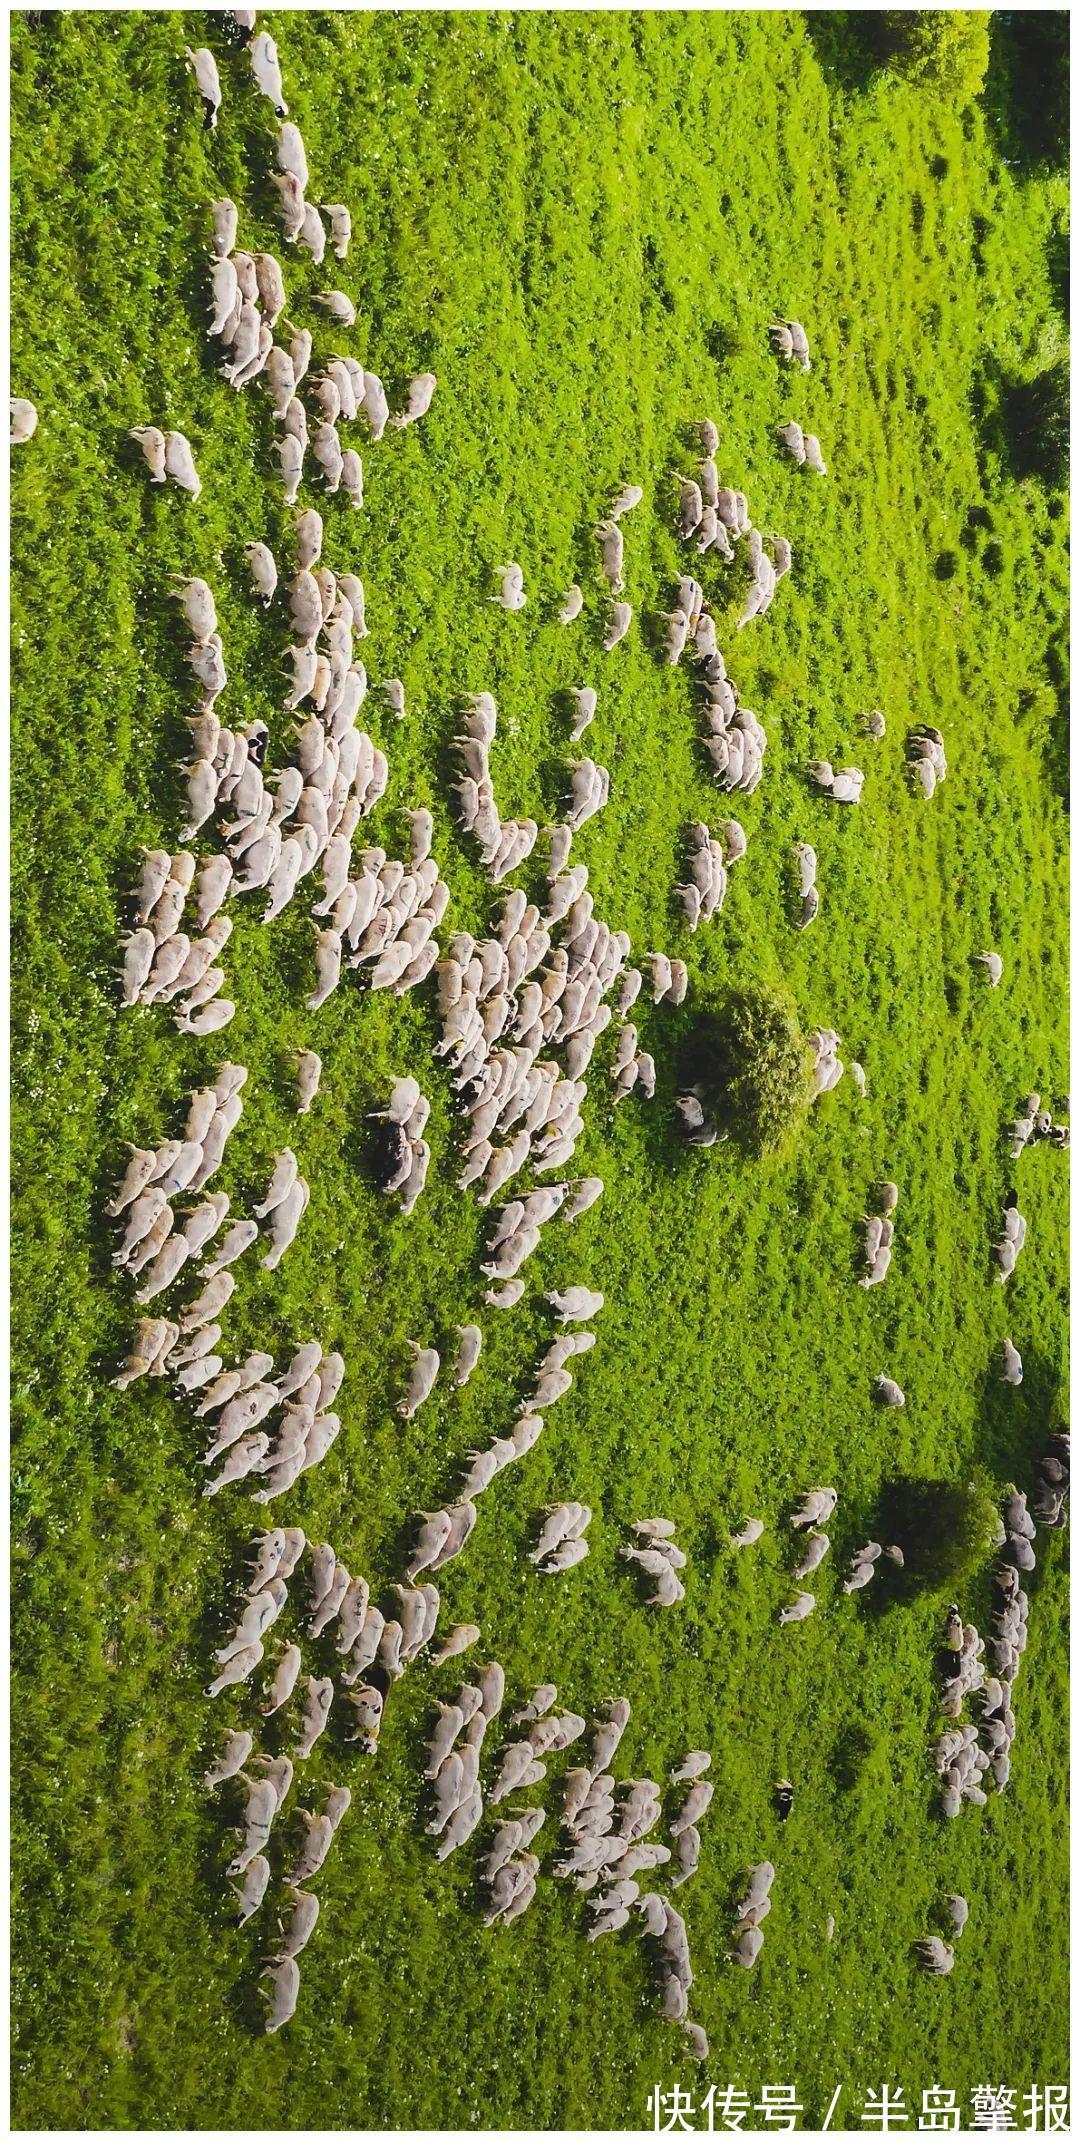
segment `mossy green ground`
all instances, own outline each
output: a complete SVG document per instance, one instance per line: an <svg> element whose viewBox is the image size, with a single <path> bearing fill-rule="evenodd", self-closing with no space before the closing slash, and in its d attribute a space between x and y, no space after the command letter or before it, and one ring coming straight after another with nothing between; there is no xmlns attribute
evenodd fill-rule
<svg viewBox="0 0 1080 2141"><path fill-rule="evenodd" d="M13 458L15 2119L27 2126L639 2126L652 2085L793 2083L816 2121L840 2082L837 2125L885 2081L906 2091L1066 2078L1067 1542L1041 1535L1011 1784L951 1826L938 1813L929 1749L945 1594L845 1600L841 1572L897 1478L1026 1482L1051 1424L1060 1424L1066 1341L1067 1160L1041 1147L1011 1170L1001 1125L1028 1089L1066 1087L1066 821L1058 655L1067 596L1063 501L1011 483L978 436L969 395L988 363L1031 373L1064 339L1046 261L1067 213L1066 180L1004 167L980 111L962 118L895 80L854 93L798 14L349 14L268 17L319 197L351 203L354 249L342 268L288 256L290 313L385 376L440 375L420 426L366 446L364 513L327 506L327 560L363 573L371 679L398 674L412 709L403 728L366 713L392 760L372 833L403 853L403 807L428 802L452 922L474 927L492 896L453 822L447 794L456 703L489 687L502 709L493 769L503 811L549 817L569 754L559 691L592 680L601 702L588 742L611 770L611 804L578 841L601 914L688 960L684 1010L642 1011L658 1092L614 1111L596 1058L575 1171L598 1171L607 1192L575 1230L550 1228L510 1315L483 1312L486 1352L469 1391L396 1420L408 1339L448 1341L479 1307L478 1206L456 1190L458 1135L428 990L403 1004L345 986L310 1014L310 928L300 899L272 929L243 906L225 957L239 1012L219 1041L184 1041L161 1012L118 1013L115 958L139 844L175 841L190 689L166 575L188 569L212 580L231 678L221 711L266 716L282 751L281 611L251 604L240 548L264 537L287 560L288 526L258 391L233 395L204 340L208 201L241 203L241 241L281 252L269 109L219 18L59 13L15 20L13 61L13 388L38 403L37 437ZM420 1752L433 1675L412 1670L395 1692L374 1764L356 1760L333 1724L303 1781L348 1778L355 1802L318 1883L323 1915L304 1959L296 2020L272 2040L259 2037L254 1985L279 1890L244 1933L230 1923L227 1839L199 1776L224 1724L253 1715L251 1698L202 1695L231 1610L252 1510L242 1493L205 1503L191 1417L157 1383L110 1390L131 1322L102 1209L126 1140L175 1132L182 1096L228 1055L251 1067L246 1110L220 1178L241 1206L290 1141L312 1186L312 1202L280 1270L243 1266L226 1342L280 1351L315 1332L348 1363L332 1456L289 1498L286 1517L327 1538L375 1583L399 1575L409 1511L447 1498L467 1447L506 1429L546 1329L541 1288L580 1280L605 1291L598 1341L534 1452L484 1496L475 1536L443 1585L447 1619L476 1617L516 1696L549 1676L575 1708L623 1691L633 1712L619 1775L659 1775L686 1746L714 1749L715 1793L697 1878L681 1892L712 2056L702 2078L658 2013L642 1943L585 1943L582 1899L553 1881L505 1934L483 1929L473 1846L439 1867L424 1836ZM692 937L671 909L686 817L727 814L705 767L689 670L663 667L643 625L686 560L673 536L670 470L690 455L687 427L700 414L720 424L722 479L745 488L758 525L790 536L796 563L766 618L735 637L739 574L706 560L729 668L770 732L764 780L741 814L751 836L721 919ZM834 1024L870 1081L861 1102L849 1080L815 1109L790 1160L687 1152L673 1130L678 1052L695 1014L738 978L785 975L806 1023ZM364 1112L413 1069L431 1095L430 1185L409 1222L373 1192ZM834 1552L815 1583L820 1610L806 1627L776 1625L789 1586L784 1518L795 1494L835 1479ZM650 1615L616 1554L628 1519L670 1513L688 1554L687 1602ZM615 484L644 483L646 501L626 522L630 639L599 650L604 602L591 530ZM543 1582L525 1560L539 1505L576 1494L593 1504L590 1559L566 1578ZM205 489L198 502L150 489L126 429L170 422L191 436ZM728 1965L730 1909L744 1867L766 1854L778 1869L764 1952L753 1976ZM882 1173L901 1185L898 1242L887 1286L859 1291L853 1273L857 1219ZM972 1913L953 1977L919 1976L909 1946L958 1887ZM949 777L929 806L912 799L903 774L904 731L917 718L941 727ZM988 1240L1011 1180L1031 1221L1016 1278L991 1284ZM812 754L867 769L860 809L843 813L807 791ZM773 426L789 413L821 436L830 475L801 477L774 449ZM224 104L208 135L184 64L185 41L218 53ZM792 930L789 849L817 845L819 923ZM768 354L778 308L807 322L815 364L805 379ZM357 326L320 328L304 294L335 281L356 294ZM522 560L529 607L510 618L485 601L493 566ZM314 1044L325 1059L322 1095L298 1120L289 1055ZM552 616L575 573L588 589L584 622L563 632ZM1018 1392L996 1382L995 1350L1006 1330L1022 1348ZM731 1525L752 1509L768 1519L762 1545L726 1550ZM882 1416L869 1389L881 1369L900 1379L907 1409ZM962 1605L986 1627L989 1563L974 1568ZM1006 962L992 994L968 961L992 941ZM778 1829L769 1788L796 1783L795 1811ZM889 720L878 747L857 717L878 704Z"/></svg>

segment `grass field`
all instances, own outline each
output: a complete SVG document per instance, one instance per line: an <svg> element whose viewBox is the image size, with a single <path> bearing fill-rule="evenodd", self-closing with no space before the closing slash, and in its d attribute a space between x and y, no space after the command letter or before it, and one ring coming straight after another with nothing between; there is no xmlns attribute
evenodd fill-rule
<svg viewBox="0 0 1080 2141"><path fill-rule="evenodd" d="M363 575L367 669L404 678L411 713L402 727L366 706L391 785L371 829L389 853L405 853L403 807L427 803L454 927L478 927L495 902L448 805L449 745L461 692L490 688L501 707L494 771L503 814L556 809L569 753L559 695L590 680L601 693L587 747L612 770L609 806L577 840L599 913L688 961L686 1005L639 1013L659 1085L611 1109L608 1036L594 1060L575 1172L599 1172L606 1195L575 1229L548 1229L513 1313L480 1312L486 1346L463 1395L446 1387L405 1427L392 1410L407 1375L407 1340L444 1344L480 1308L482 1213L458 1188L457 1126L429 988L399 1003L343 986L317 1014L301 1007L311 981L309 901L263 931L249 903L224 957L238 1012L215 1041L184 1040L164 1013L118 1011L117 943L140 844L175 843L183 802L174 767L192 700L167 572L203 572L213 582L231 676L221 713L263 715L283 752L281 609L253 605L241 546L260 537L289 556L289 520L271 459L270 404L258 390L234 395L204 338L209 201L223 192L241 204L241 242L281 252L268 106L220 21L176 13L15 17L13 28L12 386L41 412L34 440L13 457L14 2017L16 2123L29 2127L638 2126L653 2085L795 2085L811 2125L845 2086L839 2124L858 2124L865 2090L1067 2079L1067 1536L1040 1534L1011 1785L947 1825L937 1812L935 1649L948 1592L844 1598L842 1570L898 1480L1029 1483L1050 1427L1065 1417L1068 1160L1043 1145L1008 1163L1001 1126L1030 1087L1067 1090L1067 857L1060 691L1067 595L1065 499L1016 483L971 414L987 366L1028 377L1064 344L1052 265L1068 218L1065 174L1005 164L978 108L964 115L891 77L856 88L836 60L846 34L793 13L270 16L314 196L351 204L354 248L342 268L285 255L290 316L335 346L304 296L338 279L360 308L343 344L388 381L431 366L440 379L430 416L375 446L363 443L366 505L326 508L328 562ZM516 1701L540 1678L581 1711L624 1692L634 1704L619 1776L662 1775L688 1746L714 1750L715 1795L696 1879L680 1891L712 2055L702 2076L659 2015L644 1945L623 1936L586 1944L582 1898L545 1878L532 1910L506 1934L484 1930L473 1845L437 1865L418 1776L433 1674L411 1669L390 1702L375 1763L361 1763L333 1721L302 1781L351 1783L355 1801L319 1881L320 1916L293 2023L259 2036L258 1964L281 1891L237 1934L223 1872L225 1828L199 1779L222 1725L254 1718L245 1693L204 1700L211 1653L233 1611L252 1510L243 1492L196 1499L203 1478L189 1412L147 1381L114 1392L132 1311L103 1213L123 1142L173 1135L182 1098L227 1056L250 1066L247 1106L220 1175L241 1209L291 1142L313 1185L295 1247L273 1275L248 1260L229 1313L227 1348L341 1345L343 1432L282 1507L383 1584L399 1576L409 1511L448 1499L462 1452L506 1429L545 1334L544 1287L598 1286L608 1305L540 1445L482 1500L467 1552L446 1573L445 1620L476 1618ZM686 819L728 807L708 777L689 666L666 668L649 638L684 561L669 470L687 464L689 424L712 413L721 429L721 480L744 488L758 526L790 536L796 561L766 618L735 637L743 583L704 560L730 671L770 734L749 840L719 920L691 936L672 905ZM870 1081L816 1105L792 1158L689 1151L678 1142L671 1102L686 1035L733 979L785 976L806 1024L834 1025ZM433 1102L429 1187L407 1222L372 1188L364 1114L413 1069ZM782 1631L790 1499L820 1479L841 1493L817 1613ZM684 1606L649 1615L617 1553L631 1518L676 1518L689 1558ZM625 525L631 636L602 654L603 584L590 530L623 479L646 487ZM540 1505L559 1495L593 1504L590 1558L546 1583L525 1560ZM203 480L198 502L151 489L125 433L154 420L190 436ZM897 1251L887 1285L855 1284L857 1218L883 1172L900 1185ZM777 1865L765 1951L749 1977L728 1967L731 1905L746 1866ZM947 1981L919 1975L909 1944L936 1924L941 1896L960 1888L972 1905ZM930 805L913 800L903 772L911 721L940 725L950 778ZM1007 1288L991 1284L989 1230L1015 1181L1031 1239ZM820 858L821 918L804 936L791 923L790 842L812 839ZM807 791L810 756L867 769L862 806L845 813ZM218 53L225 102L210 134L181 54L206 34ZM821 436L827 480L801 475L777 453L772 428L789 414ZM776 308L805 320L815 363L805 378L767 351ZM315 1046L326 1065L309 1117L297 1119L290 1052ZM531 599L519 617L483 600L509 556ZM995 1350L1008 1331L1025 1357L1020 1391L996 1381ZM727 1533L750 1510L767 1520L762 1545L734 1557ZM973 1567L962 1607L985 1627L989 1560ZM869 1400L886 1368L907 1392L906 1410L882 1415ZM586 614L564 631L552 621L565 584L579 577ZM1006 978L990 993L970 957L993 943ZM787 1774L796 1806L780 1829L770 1783ZM883 743L862 737L859 716L883 708Z"/></svg>

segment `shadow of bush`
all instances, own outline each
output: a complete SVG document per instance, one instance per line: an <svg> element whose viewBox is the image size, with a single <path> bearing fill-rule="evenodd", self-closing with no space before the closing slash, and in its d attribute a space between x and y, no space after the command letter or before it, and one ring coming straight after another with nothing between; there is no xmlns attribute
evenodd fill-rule
<svg viewBox="0 0 1080 2141"><path fill-rule="evenodd" d="M870 1534L884 1543L899 1545L905 1557L901 1584L872 1585L874 1607L882 1610L912 1588L961 1589L989 1553L998 1508L989 1480L980 1476L971 1483L899 1476L882 1484Z"/></svg>
<svg viewBox="0 0 1080 2141"><path fill-rule="evenodd" d="M1034 168L1065 166L1069 154L1069 13L1062 11L998 11L991 18L990 59L983 104L992 138L1006 163Z"/></svg>
<svg viewBox="0 0 1080 2141"><path fill-rule="evenodd" d="M1019 481L1035 477L1052 491L1064 489L1068 484L1070 399L1068 359L1063 356L1029 379L1008 376L995 362L988 362L972 390L972 406L985 454L995 457L1006 474Z"/></svg>

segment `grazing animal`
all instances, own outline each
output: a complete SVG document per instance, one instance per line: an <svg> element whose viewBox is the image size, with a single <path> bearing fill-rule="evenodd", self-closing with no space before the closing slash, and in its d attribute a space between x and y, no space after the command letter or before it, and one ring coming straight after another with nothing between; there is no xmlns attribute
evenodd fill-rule
<svg viewBox="0 0 1080 2141"><path fill-rule="evenodd" d="M1003 973L1003 962L1000 955L994 950L974 955L973 963L981 965L986 969L989 985L995 989L1000 983Z"/></svg>
<svg viewBox="0 0 1080 2141"><path fill-rule="evenodd" d="M883 1374L875 1378L873 1392L877 1402L886 1407L893 1408L902 1408L906 1403L905 1393L896 1381Z"/></svg>
<svg viewBox="0 0 1080 2141"><path fill-rule="evenodd" d="M269 1862L263 1854L257 1854L249 1863L245 1872L242 1885L236 1895L240 1924L245 1923L260 1905L269 1884L271 1870Z"/></svg>
<svg viewBox="0 0 1080 2141"><path fill-rule="evenodd" d="M200 495L202 486L196 470L190 444L184 435L170 430L164 434L164 473L174 484L194 497Z"/></svg>
<svg viewBox="0 0 1080 2141"><path fill-rule="evenodd" d="M460 1343L453 1371L453 1387L461 1388L467 1383L479 1359L482 1346L482 1333L477 1325L459 1326Z"/></svg>
<svg viewBox="0 0 1080 2141"><path fill-rule="evenodd" d="M408 1341L414 1356L414 1364L406 1394L397 1407L398 1415L404 1419L411 1419L430 1395L439 1372L440 1356L434 1347L423 1348L416 1341Z"/></svg>
<svg viewBox="0 0 1080 2141"><path fill-rule="evenodd" d="M390 418L396 428L404 428L425 415L430 407L437 382L436 374L429 372L418 375L410 380L405 410L401 414Z"/></svg>
<svg viewBox="0 0 1080 2141"><path fill-rule="evenodd" d="M271 2034L281 2028L294 2014L298 1998L300 1977L297 1963L291 1956L277 1964L268 1966L261 1974L271 1981L266 1996L270 2002L265 2027L266 2033Z"/></svg>
<svg viewBox="0 0 1080 2141"><path fill-rule="evenodd" d="M633 614L631 606L627 601L615 600L611 606L608 625L602 644L605 651L610 651L624 639L629 630Z"/></svg>
<svg viewBox="0 0 1080 2141"><path fill-rule="evenodd" d="M38 413L34 404L25 398L13 397L10 402L10 445L15 446L28 442L36 430L38 419Z"/></svg>
<svg viewBox="0 0 1080 2141"><path fill-rule="evenodd" d="M525 607L527 598L524 589L524 576L520 564L513 562L496 568L500 578L499 592L492 598L506 611L519 611Z"/></svg>
<svg viewBox="0 0 1080 2141"><path fill-rule="evenodd" d="M221 102L221 90L217 67L212 53L206 48L192 49L185 47L185 57L193 72L197 88L206 106L206 122L208 129L215 129L217 122L217 115Z"/></svg>
<svg viewBox="0 0 1080 2141"><path fill-rule="evenodd" d="M253 39L249 46L249 58L252 74L258 88L271 102L278 117L283 119L287 114L288 109L283 96L282 81L276 45L273 38L265 31L260 31Z"/></svg>

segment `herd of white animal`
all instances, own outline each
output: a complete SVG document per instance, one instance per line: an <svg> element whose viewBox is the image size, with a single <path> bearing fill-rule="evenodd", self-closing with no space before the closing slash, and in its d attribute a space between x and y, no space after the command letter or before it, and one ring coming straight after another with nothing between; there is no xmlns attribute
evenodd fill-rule
<svg viewBox="0 0 1080 2141"><path fill-rule="evenodd" d="M686 964L659 951L632 966L630 938L596 917L585 864L570 865L573 836L609 799L609 773L589 757L569 766L567 816L550 830L546 909L511 890L490 936L454 935L443 958L434 935L450 899L431 854L432 813L412 810L407 861L367 848L353 874L352 835L388 788L387 756L355 723L369 686L354 643L367 635L362 581L322 565L323 518L310 506L296 520L296 571L288 586L295 758L266 777L267 725L228 729L215 709L228 681L212 588L199 576L176 581L199 696L180 849L145 851L123 963L123 1004L174 1004L181 1032L215 1033L234 1015L218 960L232 933L225 898L263 889L269 923L318 865L315 1010L338 984L343 964L400 995L436 971L441 1042L467 1121L462 1182L489 1205L521 1170L558 1171L574 1157L594 1042L618 1019L612 1098L654 1092L655 1067L627 1016L649 974L654 1004L684 1001ZM341 1355L309 1340L280 1371L265 1350L226 1368L219 1320L236 1286L231 1267L266 1233L271 1270L294 1239L310 1195L291 1149L276 1154L267 1193L231 1224L229 1196L208 1189L242 1109L246 1070L225 1062L212 1085L192 1093L180 1136L132 1152L109 1211L122 1229L114 1259L145 1307L195 1270L202 1288L171 1314L141 1317L117 1385L166 1374L207 1424L207 1496L246 1478L263 1504L283 1494L328 1453L341 1424L331 1407L346 1370ZM441 1668L481 1639L476 1624L456 1624L433 1650L441 1599L432 1577L462 1550L477 1520L476 1498L539 1439L546 1410L573 1387L569 1363L590 1349L603 1295L576 1284L546 1295L559 1325L510 1434L472 1454L456 1501L418 1518L414 1546L387 1615L327 1543L310 1548L307 1635L331 1638L360 1747L376 1750L388 1689L415 1660ZM291 327L287 350L273 339L288 298L277 259L237 249L237 208L225 199L212 204L211 334L223 352L222 376L238 391L262 377L272 399L287 504L296 502L309 446L327 493L363 505L362 459L336 427L362 417L373 440L428 413L436 375L418 374L394 418L380 378L336 352L309 382L314 428L298 391L310 371L312 333ZM590 1893L590 1940L638 1920L658 1952L660 2004L700 2060L708 2041L687 2013L692 1975L685 1922L671 1901L637 1879L672 1862L669 1846L648 1840L664 1809L653 1779L617 1782L610 1769L631 1710L618 1696L593 1721L588 1765L567 1771L562 1819L568 1842L550 1870ZM547 1683L514 1715L486 1790L479 1779L484 1734L504 1704L505 1672L493 1660L437 1710L426 1768L439 1859L462 1846L491 1807L545 1779L547 1762L590 1732ZM1034 1565L1026 1500L1011 1491L994 1575L993 1680L985 1677L983 1640L950 1609L944 1710L954 1720L977 1693L982 1722L945 1731L934 1749L946 1814L983 1799L981 1775L1005 1788L1014 1723L1008 1692L1026 1639L1027 1602L1018 1572ZM241 1923L258 1911L272 1878L265 1847L296 1773L330 1722L336 1678L305 1673L299 1642L280 1651L260 1711L267 1718L296 1702L293 1754L255 1754L252 1730L231 1730L204 1783L245 1788L240 1847L230 1864ZM728 678L704 590L687 574L662 622L669 665L692 649L707 710L706 750L721 787L751 793L761 777L767 734ZM754 528L745 496L719 483L715 424L698 425L704 460L679 481L678 536L730 562L742 542L752 578L740 625L764 614L791 562L791 545ZM233 11L255 82L280 119L275 179L287 243L346 260L352 233L348 207L309 203L305 144L288 118L276 48L249 10ZM458 740L457 810L494 885L530 858L540 833L535 820L501 818L490 775L498 712L490 692L472 694ZM284 1874L289 1913L267 1971L271 2032L295 2012L301 1954L320 1912L308 1882L322 1867L352 1792L331 1786L320 1809L298 1809L305 1837ZM217 1655L211 1697L251 1680L309 1542L297 1526L260 1532L236 1624ZM525 1289L519 1272L554 1217L574 1222L603 1192L595 1176L540 1186L497 1207L484 1265L490 1307L510 1308ZM497 1824L482 1871L485 1923L511 1924L536 1894L543 1809L527 1806ZM380 1187L410 1211L426 1180L428 1106L415 1079L399 1079L383 1114ZM679 900L691 930L721 911L730 867L747 853L741 824L691 825ZM672 1770L673 1889L697 1870L710 1756L697 1749ZM671 1520L640 1518L622 1552L664 1607L685 1597ZM603 646L611 651L630 631L621 521L644 497L627 484L595 531L612 600ZM548 1506L530 1559L541 1573L561 1574L586 1557L591 1508L572 1499ZM145 424L133 430L153 481L200 495L193 450L182 433ZM789 1517L801 1538L796 1583L821 1566L838 1493L818 1486ZM749 1970L760 1954L774 1868L752 1868L731 1959ZM887 1182L865 1228L863 1287L880 1285L891 1261L896 1185ZM941 734L921 726L907 740L912 782L929 799L947 771ZM1038 1521L1059 1526L1068 1485L1068 1439L1058 1436L1043 1462ZM399 1413L409 1421L430 1396L443 1366L436 1348L418 1345ZM810 780L837 802L859 803L863 772L813 761ZM901 1549L871 1540L853 1554L844 1592L860 1591ZM1010 1131L1014 1157L1033 1136L1069 1143L1035 1096ZM186 53L213 127L223 98L216 60L206 48ZM278 567L266 543L246 545L254 593L268 608L278 592ZM815 1033L815 1093L831 1090L843 1072L836 1033ZM818 914L815 851L798 844L798 928ZM1002 1280L1013 1270L1027 1227L1011 1199L995 1254ZM780 441L799 466L826 474L819 440L789 420ZM481 1356L481 1327L462 1326L449 1385L463 1388ZM771 328L777 354L809 371L806 330L794 319ZM308 1112L319 1091L321 1059L307 1049L297 1056L297 1113ZM495 601L512 613L528 600L520 565L500 565ZM693 1093L677 1103L689 1139L707 1145L717 1135ZM354 300L335 289L313 299L342 328L356 321ZM11 443L32 438L38 411L21 398L11 403ZM933 1935L918 1950L926 1969L946 1975L955 1950ZM572 742L595 718L596 689L575 689ZM215 819L223 846L196 861L188 843ZM815 1594L801 1589L779 1615L783 1625L809 1617ZM576 582L560 601L559 624L572 626L585 602ZM874 1388L882 1406L903 1406L901 1387L882 1374ZM394 678L382 685L388 711L404 719L404 689ZM1021 1381L1020 1353L1006 1340L1002 1377ZM729 1544L754 1545L765 1526L752 1516ZM968 1905L949 1897L949 1925L961 1932ZM999 954L983 953L991 986L1002 978ZM886 733L878 711L864 718L872 739Z"/></svg>
<svg viewBox="0 0 1080 2141"><path fill-rule="evenodd" d="M1070 1483L1070 1441L1068 1435L1055 1435L1037 1465L1038 1479L1030 1511L1027 1496L1013 1486L1005 1495L997 1540L998 1551L992 1573L992 1606L989 1642L984 1641L973 1623L964 1623L956 1604L950 1607L944 1628L942 1709L949 1721L961 1720L968 1698L978 1699L980 1723L953 1722L935 1743L934 1760L942 1782L941 1803L946 1818L955 1819L965 1801L985 1805L985 1783L990 1780L1000 1792L1008 1783L1016 1724L1010 1693L1026 1646L1029 1603L1021 1578L1035 1569L1037 1528L1061 1529L1065 1520L1064 1506ZM1002 1379L1015 1386L1023 1377L1019 1351L1006 1340L1002 1364ZM987 1677L986 1655L995 1670Z"/></svg>

